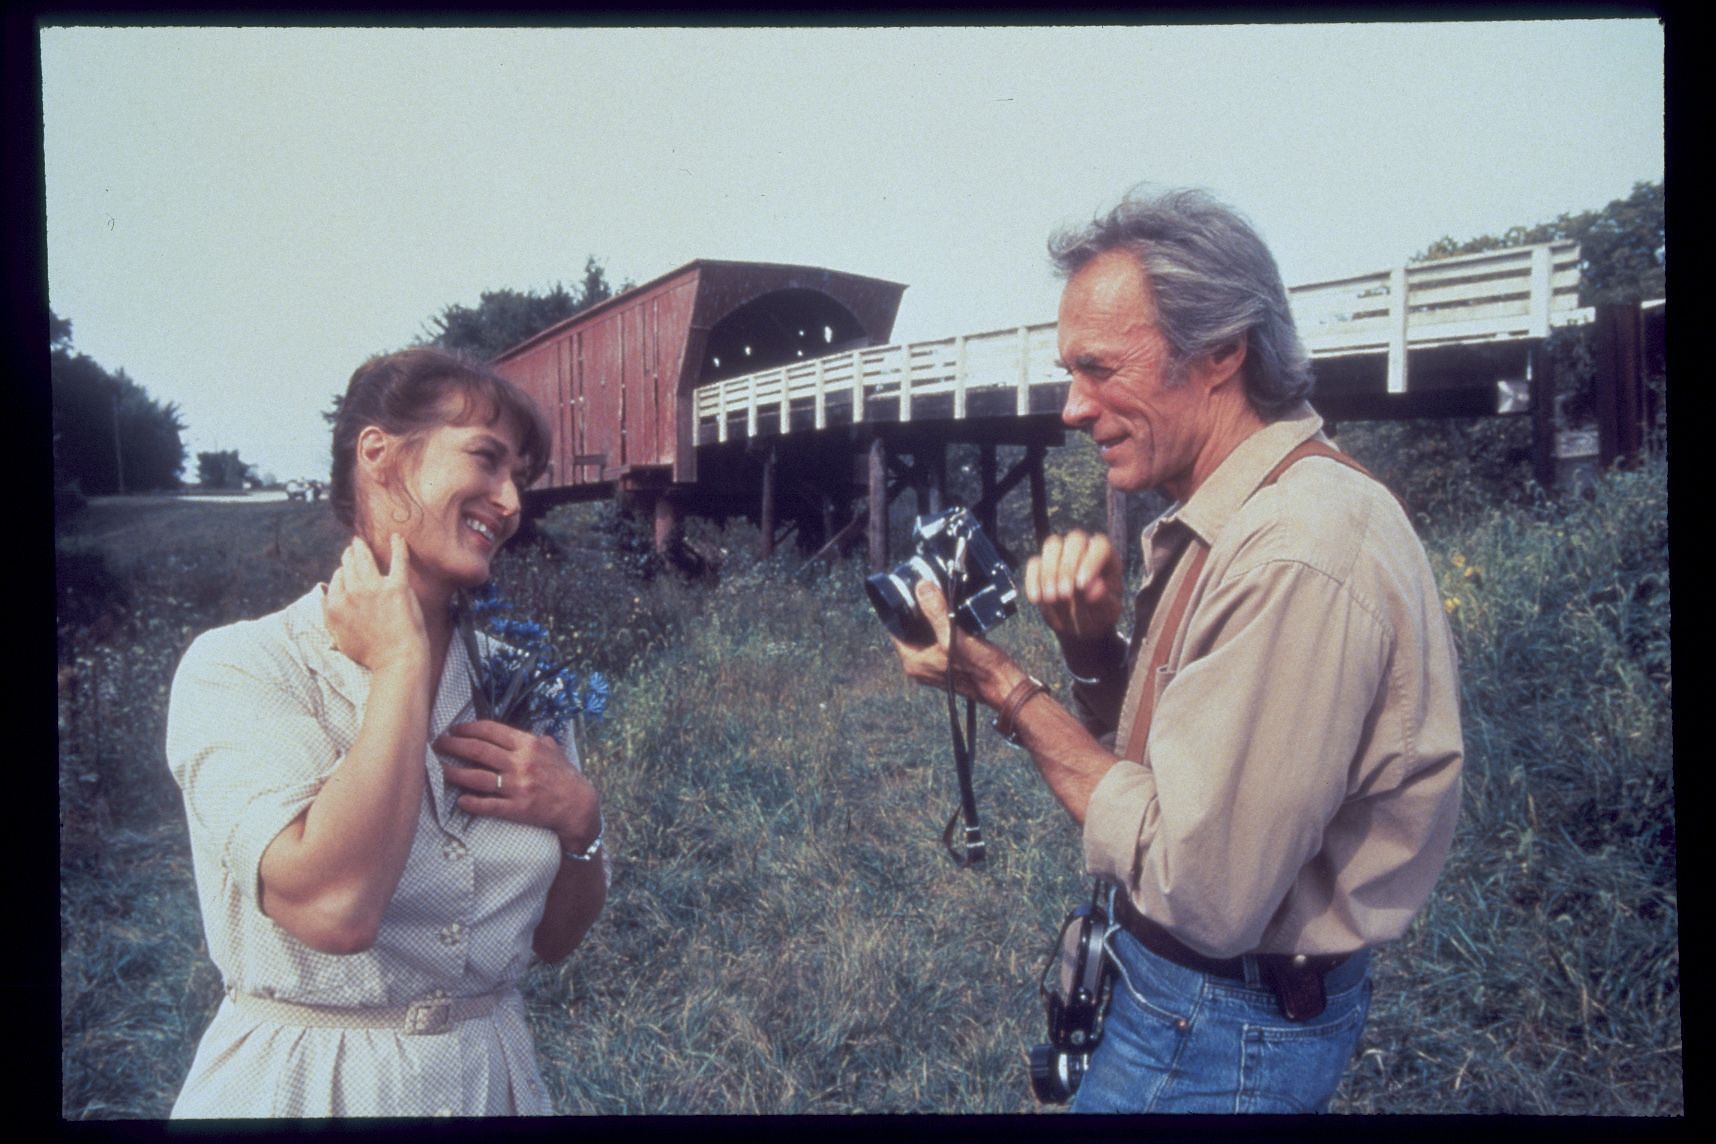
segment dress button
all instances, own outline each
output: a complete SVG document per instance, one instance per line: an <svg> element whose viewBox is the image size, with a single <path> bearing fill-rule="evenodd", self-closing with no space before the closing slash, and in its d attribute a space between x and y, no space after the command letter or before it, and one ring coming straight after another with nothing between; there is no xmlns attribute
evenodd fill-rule
<svg viewBox="0 0 1716 1144"><path fill-rule="evenodd" d="M466 846L460 841L456 839L450 839L444 845L443 850L445 858L450 861L456 861L464 857L468 851Z"/></svg>
<svg viewBox="0 0 1716 1144"><path fill-rule="evenodd" d="M462 939L463 930L460 923L454 922L442 929L438 936L442 944L449 947L457 945Z"/></svg>

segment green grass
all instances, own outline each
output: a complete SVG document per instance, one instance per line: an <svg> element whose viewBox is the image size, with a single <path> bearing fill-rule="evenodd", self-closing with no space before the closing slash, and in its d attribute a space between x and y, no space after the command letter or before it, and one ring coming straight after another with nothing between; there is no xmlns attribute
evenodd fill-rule
<svg viewBox="0 0 1716 1144"><path fill-rule="evenodd" d="M534 969L525 986L545 1076L562 1113L1032 1112L1023 1053L1043 1033L1034 980L1060 917L1083 893L1077 832L1021 756L982 730L977 785L991 859L981 871L954 869L938 840L957 799L942 695L907 684L862 594L856 562L795 577L790 553L760 564L749 528L698 537L728 550L719 585L637 574L643 564L604 510L556 513L545 528L561 548L509 552L497 575L579 663L615 676L610 718L585 732L586 767L603 793L617 868L609 904L581 949L561 965ZM1461 647L1468 758L1464 811L1454 851L1431 904L1404 940L1378 952L1372 1019L1335 1109L1353 1113L1682 1114L1665 476L1662 464L1604 479L1592 498L1528 503L1426 524L1426 539ZM197 629L285 604L330 565L341 541L321 505L136 505L93 505L61 546L85 561L61 606L62 1112L67 1118L165 1116L218 995L192 891L183 813L160 752L165 690L178 655ZM998 634L1032 672L1057 678L1052 642L1040 621L1020 616Z"/></svg>

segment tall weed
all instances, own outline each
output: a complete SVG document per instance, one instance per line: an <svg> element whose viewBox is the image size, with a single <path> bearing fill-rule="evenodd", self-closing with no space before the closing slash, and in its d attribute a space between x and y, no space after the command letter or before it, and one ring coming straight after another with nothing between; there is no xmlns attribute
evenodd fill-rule
<svg viewBox="0 0 1716 1144"><path fill-rule="evenodd" d="M1022 756L980 728L977 786L991 860L980 870L957 870L940 847L941 828L958 804L944 695L905 683L851 560L797 574L790 556L759 562L752 527L696 536L720 577L691 584L635 558L600 511L550 519L552 544L509 551L496 572L505 593L546 624L577 666L615 677L608 720L581 728L585 765L603 794L617 869L608 906L582 947L562 964L535 968L525 986L545 1076L563 1113L1032 1112L1023 1052L1043 1034L1034 981L1061 914L1085 893L1077 831ZM1665 467L1656 461L1639 472L1606 475L1590 496L1478 508L1430 522L1425 538L1459 644L1468 756L1464 810L1451 860L1431 902L1404 940L1378 952L1372 1023L1335 1107L1348 1112L1682 1113ZM83 535L81 550L102 552L124 590L62 631L60 704L63 1115L69 1118L163 1116L220 991L201 940L182 812L160 753L165 690L183 646L201 628L282 605L316 578L257 540L248 559L228 559L233 524L206 534L184 528L165 553ZM1051 638L1036 617L1022 614L996 633L1031 672L1060 679Z"/></svg>

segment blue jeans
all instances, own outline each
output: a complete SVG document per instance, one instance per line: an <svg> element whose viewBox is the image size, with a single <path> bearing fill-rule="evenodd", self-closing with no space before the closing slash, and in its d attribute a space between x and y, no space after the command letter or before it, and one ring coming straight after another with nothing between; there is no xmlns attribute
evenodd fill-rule
<svg viewBox="0 0 1716 1144"><path fill-rule="evenodd" d="M1257 982L1253 961L1246 959L1249 983L1211 976L1177 965L1147 950L1128 932L1116 928L1108 934L1108 948L1116 966L1113 995L1100 1044L1069 1107L1074 1112L1173 1113L1300 1113L1325 1111L1357 1047L1368 1013L1371 991L1368 950L1355 955L1326 975L1327 1008L1320 1016L1296 1023L1282 1016L1272 991Z"/></svg>

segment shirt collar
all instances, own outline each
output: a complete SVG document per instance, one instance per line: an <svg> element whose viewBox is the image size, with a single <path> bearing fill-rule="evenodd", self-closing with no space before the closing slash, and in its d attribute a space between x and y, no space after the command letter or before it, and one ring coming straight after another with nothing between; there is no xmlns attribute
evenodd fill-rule
<svg viewBox="0 0 1716 1144"><path fill-rule="evenodd" d="M1163 525L1179 522L1209 544L1246 501L1260 486L1271 470L1291 451L1320 432L1324 421L1308 404L1302 402L1284 416L1267 424L1237 445L1185 502L1173 506L1162 517Z"/></svg>

